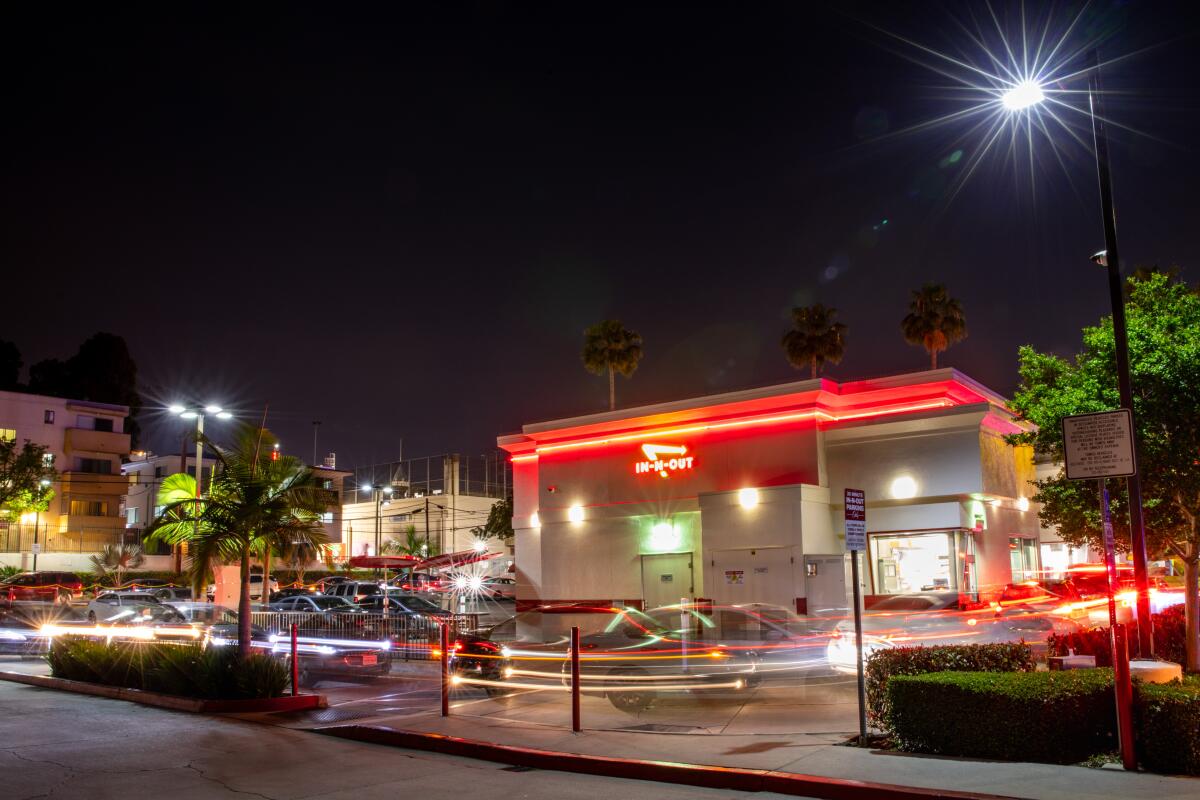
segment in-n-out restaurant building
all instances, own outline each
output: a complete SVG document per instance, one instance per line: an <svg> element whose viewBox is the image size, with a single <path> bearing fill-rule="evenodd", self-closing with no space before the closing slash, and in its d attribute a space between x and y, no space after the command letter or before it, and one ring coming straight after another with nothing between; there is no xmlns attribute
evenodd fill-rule
<svg viewBox="0 0 1200 800"><path fill-rule="evenodd" d="M944 589L976 594L984 600L1010 582L1033 577L1039 569L1038 520L1027 499L1035 469L1030 448L1009 446L1002 437L1020 430L1002 397L955 370L947 369L848 383L818 379L535 424L497 440L513 461L515 552L518 605L571 601L622 602L648 607L705 597L718 603L769 602L812 613L846 606L843 488L866 490L868 538L863 589L869 596Z"/></svg>

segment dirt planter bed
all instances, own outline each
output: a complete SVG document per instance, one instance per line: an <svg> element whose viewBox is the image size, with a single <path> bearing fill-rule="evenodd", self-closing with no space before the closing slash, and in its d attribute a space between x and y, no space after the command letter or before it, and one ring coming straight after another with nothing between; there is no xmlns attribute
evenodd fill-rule
<svg viewBox="0 0 1200 800"><path fill-rule="evenodd" d="M190 698L45 676L10 672L0 672L0 679L39 687L128 701L161 708L198 713L236 713L277 712L307 710L326 707L327 701L323 695L309 694L260 699L217 700Z"/></svg>

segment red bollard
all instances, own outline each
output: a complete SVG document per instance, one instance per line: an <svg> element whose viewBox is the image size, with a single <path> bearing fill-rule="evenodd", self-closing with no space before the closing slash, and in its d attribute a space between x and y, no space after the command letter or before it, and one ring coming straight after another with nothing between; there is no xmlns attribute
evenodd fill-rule
<svg viewBox="0 0 1200 800"><path fill-rule="evenodd" d="M1137 760L1132 715L1133 698L1128 651L1127 627L1123 624L1116 624L1112 629L1114 656L1113 661L1115 690L1117 710L1119 742L1123 767L1127 770L1137 770Z"/></svg>
<svg viewBox="0 0 1200 800"><path fill-rule="evenodd" d="M298 631L297 624L293 623L291 626L291 657L292 679L292 695L295 696L299 694L299 688L298 684L299 678L298 655Z"/></svg>
<svg viewBox="0 0 1200 800"><path fill-rule="evenodd" d="M580 699L581 695L580 676L580 629L577 625L571 628L570 647L571 700L572 712L572 732L581 732L581 722Z"/></svg>
<svg viewBox="0 0 1200 800"><path fill-rule="evenodd" d="M450 681L449 666L449 651L450 647L449 634L449 625L443 621L440 627L440 641L441 647L440 651L441 669L441 715L444 717L449 715L449 685Z"/></svg>

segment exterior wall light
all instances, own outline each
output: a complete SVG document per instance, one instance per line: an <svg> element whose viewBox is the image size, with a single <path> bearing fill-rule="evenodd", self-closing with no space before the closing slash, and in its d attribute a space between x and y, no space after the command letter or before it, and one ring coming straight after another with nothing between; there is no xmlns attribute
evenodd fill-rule
<svg viewBox="0 0 1200 800"><path fill-rule="evenodd" d="M1030 507L1030 503L1028 498L1024 497L1020 497L1017 502L1017 507L1019 511L1024 512L1028 511Z"/></svg>
<svg viewBox="0 0 1200 800"><path fill-rule="evenodd" d="M895 478L890 485L890 493L892 498L897 499L909 499L916 496L918 489L916 481L910 476L905 475Z"/></svg>
<svg viewBox="0 0 1200 800"><path fill-rule="evenodd" d="M571 505L568 510L568 518L571 523L577 524L584 521L584 508L580 505Z"/></svg>
<svg viewBox="0 0 1200 800"><path fill-rule="evenodd" d="M754 488L744 488L739 490L738 495L738 504L746 509L754 507L758 504L760 499L758 490Z"/></svg>
<svg viewBox="0 0 1200 800"><path fill-rule="evenodd" d="M652 526L649 544L650 549L661 551L674 550L678 549L683 541L680 529L669 522L661 521Z"/></svg>
<svg viewBox="0 0 1200 800"><path fill-rule="evenodd" d="M540 518L538 512L535 510L530 517L530 526L534 528L540 528Z"/></svg>

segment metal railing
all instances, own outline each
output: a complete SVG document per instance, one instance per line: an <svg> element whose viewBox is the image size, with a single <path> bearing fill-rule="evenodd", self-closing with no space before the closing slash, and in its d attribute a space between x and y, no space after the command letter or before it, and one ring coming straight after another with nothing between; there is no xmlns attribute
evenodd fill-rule
<svg viewBox="0 0 1200 800"><path fill-rule="evenodd" d="M458 634L476 630L479 626L478 614L417 615L411 614L367 614L276 611L256 611L251 614L252 623L282 641L290 635L291 625L296 624L300 636L333 639L356 643L361 642L364 648L390 650L395 658L406 660L435 660L439 657L438 648L442 629L447 627L452 641Z"/></svg>
<svg viewBox="0 0 1200 800"><path fill-rule="evenodd" d="M37 532L36 538L42 553L91 553L101 551L105 545L141 545L140 531L109 528L88 528L64 531L49 529L43 524ZM14 553L19 552L32 552L35 536L35 526L31 524L0 523L0 552Z"/></svg>

